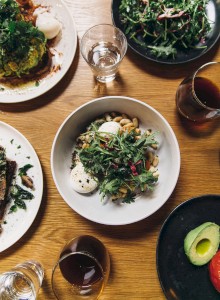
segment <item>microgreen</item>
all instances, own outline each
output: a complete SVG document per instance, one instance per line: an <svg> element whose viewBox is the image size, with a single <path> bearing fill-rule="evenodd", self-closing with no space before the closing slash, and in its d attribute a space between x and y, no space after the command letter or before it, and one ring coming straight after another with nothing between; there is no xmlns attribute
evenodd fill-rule
<svg viewBox="0 0 220 300"><path fill-rule="evenodd" d="M184 51L193 48L199 49L205 47L204 42L211 28L206 12L206 7L209 1L210 0L158 0L122 0L119 8L120 18L125 30L126 34L137 43L144 47L149 48L152 54L156 57L170 57L175 58L178 50L180 49Z"/></svg>

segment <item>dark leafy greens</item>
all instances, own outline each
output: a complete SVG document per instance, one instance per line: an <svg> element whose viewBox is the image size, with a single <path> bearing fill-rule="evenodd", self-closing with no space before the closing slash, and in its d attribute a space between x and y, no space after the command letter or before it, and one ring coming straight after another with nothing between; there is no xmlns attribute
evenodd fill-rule
<svg viewBox="0 0 220 300"><path fill-rule="evenodd" d="M1 0L0 3L0 23L2 24L8 20L14 21L17 20L21 19L21 15L20 12L19 7L16 1L12 0Z"/></svg>
<svg viewBox="0 0 220 300"><path fill-rule="evenodd" d="M26 209L25 199L26 200L32 200L34 197L34 195L28 191L23 189L23 188L16 184L11 187L10 194L11 199L15 200L14 201L13 205L10 208L10 212L16 212L18 208L25 209Z"/></svg>
<svg viewBox="0 0 220 300"><path fill-rule="evenodd" d="M22 176L27 175L27 171L34 166L30 164L27 164L22 167L18 169L20 170L17 171L19 171L18 175L22 177Z"/></svg>
<svg viewBox="0 0 220 300"><path fill-rule="evenodd" d="M121 21L124 25L126 34L137 43L145 47L150 49L151 53L156 57L171 57L174 59L179 49L183 50L187 50L192 48L197 49L205 48L205 39L210 31L211 27L206 12L206 7L209 0L158 0L122 0L119 9Z"/></svg>

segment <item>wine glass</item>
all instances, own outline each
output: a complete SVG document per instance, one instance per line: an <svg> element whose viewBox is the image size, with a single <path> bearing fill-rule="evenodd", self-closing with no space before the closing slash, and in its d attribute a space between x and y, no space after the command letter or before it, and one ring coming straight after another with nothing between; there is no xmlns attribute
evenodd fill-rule
<svg viewBox="0 0 220 300"><path fill-rule="evenodd" d="M82 235L71 240L64 246L59 255L59 257L52 270L52 288L55 295L58 300L84 300L82 299L91 300L99 299L99 298L108 280L110 269L110 259L108 251L101 241L94 237L87 235Z"/></svg>

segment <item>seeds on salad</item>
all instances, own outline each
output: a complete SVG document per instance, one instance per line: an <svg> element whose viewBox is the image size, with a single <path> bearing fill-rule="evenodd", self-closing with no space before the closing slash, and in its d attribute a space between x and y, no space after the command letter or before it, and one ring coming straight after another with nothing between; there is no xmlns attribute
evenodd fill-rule
<svg viewBox="0 0 220 300"><path fill-rule="evenodd" d="M158 148L157 144L152 144L150 147L156 150Z"/></svg>
<svg viewBox="0 0 220 300"><path fill-rule="evenodd" d="M122 120L121 118L120 125L123 126L127 124L132 122L131 121L131 120L127 118L123 118Z"/></svg>
<svg viewBox="0 0 220 300"><path fill-rule="evenodd" d="M155 168L158 164L159 162L159 158L156 154L156 157L155 155L152 163Z"/></svg>
<svg viewBox="0 0 220 300"><path fill-rule="evenodd" d="M111 118L110 114L107 113L104 115L106 120L107 121L109 122L112 121L112 116Z"/></svg>
<svg viewBox="0 0 220 300"><path fill-rule="evenodd" d="M158 178L159 176L159 171L158 170L153 173L153 177Z"/></svg>
<svg viewBox="0 0 220 300"><path fill-rule="evenodd" d="M139 126L138 121L138 119L137 118L133 118L132 121L134 125L134 127L138 128L137 127Z"/></svg>
<svg viewBox="0 0 220 300"><path fill-rule="evenodd" d="M116 122L120 122L122 120L122 116L118 116L114 118L113 121Z"/></svg>

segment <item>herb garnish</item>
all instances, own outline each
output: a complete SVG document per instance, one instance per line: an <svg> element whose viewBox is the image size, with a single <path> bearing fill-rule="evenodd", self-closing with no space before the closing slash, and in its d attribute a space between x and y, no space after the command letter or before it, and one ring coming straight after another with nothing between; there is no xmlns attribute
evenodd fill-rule
<svg viewBox="0 0 220 300"><path fill-rule="evenodd" d="M158 180L158 176L154 176L153 172L148 169L149 157L150 147L159 143L155 139L156 133L143 132L141 135L134 130L120 130L117 134L98 132L99 125L97 122L93 122L90 126L88 131L80 136L79 139L84 139L84 136L90 136L88 146L84 148L78 147L73 158L73 163L77 162L77 156L87 172L98 178L99 184L99 190L103 200L104 196L109 196L113 201L121 198L123 203L129 203L134 202L137 192L144 192L147 190L152 190L155 184Z"/></svg>
<svg viewBox="0 0 220 300"><path fill-rule="evenodd" d="M18 173L19 171L18 175L22 177L23 175L27 175L27 171L34 166L30 164L27 164L22 167L18 169Z"/></svg>
<svg viewBox="0 0 220 300"><path fill-rule="evenodd" d="M26 205L24 200L32 200L34 197L34 195L28 191L23 189L18 185L16 184L11 187L10 194L11 198L14 200L14 204L10 207L10 209L9 213L16 212L18 208L25 209L26 209Z"/></svg>
<svg viewBox="0 0 220 300"><path fill-rule="evenodd" d="M46 39L43 33L36 27L30 22L25 21L23 16L20 10L17 2L13 0L0 0L0 76L14 76L21 77L22 75L29 74L30 70L37 66L42 59L47 50L46 49Z"/></svg>
<svg viewBox="0 0 220 300"><path fill-rule="evenodd" d="M157 57L170 57L175 58L178 49L185 50L192 48L200 49L206 47L204 44L206 38L211 28L206 12L206 6L210 0L196 0L192 1L188 0L122 0L119 9L121 21L124 25L126 34L137 43L147 48L151 49L151 53Z"/></svg>
<svg viewBox="0 0 220 300"><path fill-rule="evenodd" d="M34 166L30 164L27 164L25 165L23 167L19 168L18 173L18 174L21 178L22 184L27 187L33 189L34 187L33 181L31 177L27 175L27 171Z"/></svg>

